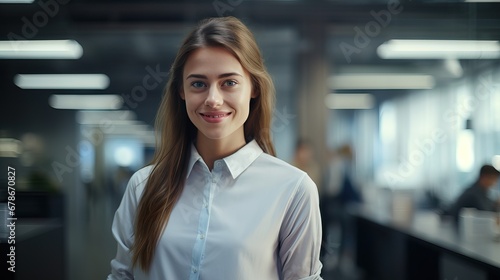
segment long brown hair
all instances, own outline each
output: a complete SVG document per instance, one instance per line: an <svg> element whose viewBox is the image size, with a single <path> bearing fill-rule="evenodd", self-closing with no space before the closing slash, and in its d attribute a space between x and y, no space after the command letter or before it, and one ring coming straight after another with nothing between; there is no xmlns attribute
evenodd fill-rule
<svg viewBox="0 0 500 280"><path fill-rule="evenodd" d="M157 140L157 147L152 162L153 167L147 182L141 199L139 203L134 225L135 239L132 250L132 260L134 266L138 264L144 271L149 271L158 242L173 209L183 190L187 171L187 164L190 154L190 146L196 134L196 128L188 118L185 102L181 98L183 75L183 68L189 56L194 50L204 47L223 47L234 55L239 61L244 69L250 73L252 84L252 89L258 96L251 99L249 116L244 125L245 140L255 139L263 151L274 156L275 150L270 136L270 130L275 96L274 85L264 65L261 53L251 32L242 22L233 17L222 17L203 20L187 37L179 50L169 73L169 78L157 115L155 124Z"/></svg>

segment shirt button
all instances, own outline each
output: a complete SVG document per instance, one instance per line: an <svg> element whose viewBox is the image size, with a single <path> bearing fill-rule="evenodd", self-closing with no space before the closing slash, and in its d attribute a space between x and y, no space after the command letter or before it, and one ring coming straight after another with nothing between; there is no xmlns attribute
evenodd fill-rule
<svg viewBox="0 0 500 280"><path fill-rule="evenodd" d="M208 204L207 203L203 203L203 207L206 208L208 208Z"/></svg>
<svg viewBox="0 0 500 280"><path fill-rule="evenodd" d="M193 267L192 270L193 273L197 273L198 271L199 270L195 267Z"/></svg>
<svg viewBox="0 0 500 280"><path fill-rule="evenodd" d="M204 234L200 234L200 238L202 241L205 237L205 235Z"/></svg>

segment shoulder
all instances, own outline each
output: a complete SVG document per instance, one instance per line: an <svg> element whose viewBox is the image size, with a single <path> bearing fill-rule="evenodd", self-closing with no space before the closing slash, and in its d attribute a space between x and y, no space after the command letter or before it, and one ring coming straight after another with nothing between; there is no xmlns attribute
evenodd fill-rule
<svg viewBox="0 0 500 280"><path fill-rule="evenodd" d="M458 198L455 204L456 204L456 208L465 207L471 207L475 205L480 201L482 200L482 197L480 189L477 186L473 185L463 191L461 195Z"/></svg>
<svg viewBox="0 0 500 280"><path fill-rule="evenodd" d="M127 187L127 191L131 192L137 195L143 194L142 193L142 192L151 173L153 169L153 165L149 165L140 169L133 174L130 179Z"/></svg>
<svg viewBox="0 0 500 280"><path fill-rule="evenodd" d="M266 153L263 153L257 158L256 163L260 166L268 168L273 171L280 171L287 172L288 174L300 177L302 177L307 174L306 173L300 169L294 166L289 163L274 156L270 155Z"/></svg>
<svg viewBox="0 0 500 280"><path fill-rule="evenodd" d="M480 195L481 191L479 187L475 185L473 185L464 190L463 195L467 197L475 197L479 195Z"/></svg>
<svg viewBox="0 0 500 280"><path fill-rule="evenodd" d="M274 180L283 182L285 186L286 185L295 189L295 192L317 192L316 186L312 179L309 177L307 173L292 165L285 161L278 158L265 153L262 153L256 161L256 164L262 172L266 179Z"/></svg>

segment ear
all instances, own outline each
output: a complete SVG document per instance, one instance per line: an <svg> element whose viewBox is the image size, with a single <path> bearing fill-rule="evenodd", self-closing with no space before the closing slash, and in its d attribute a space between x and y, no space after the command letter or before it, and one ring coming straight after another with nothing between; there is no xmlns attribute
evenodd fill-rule
<svg viewBox="0 0 500 280"><path fill-rule="evenodd" d="M260 93L254 90L252 90L251 94L251 98L255 98L259 96L260 94Z"/></svg>

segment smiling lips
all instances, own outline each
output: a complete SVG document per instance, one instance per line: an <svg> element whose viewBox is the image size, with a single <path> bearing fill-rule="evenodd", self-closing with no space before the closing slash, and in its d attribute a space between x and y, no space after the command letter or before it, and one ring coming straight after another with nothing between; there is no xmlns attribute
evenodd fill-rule
<svg viewBox="0 0 500 280"><path fill-rule="evenodd" d="M204 120L210 123L217 123L221 122L227 117L231 114L231 112L227 113L228 112L207 112L203 113L200 113L200 114Z"/></svg>

